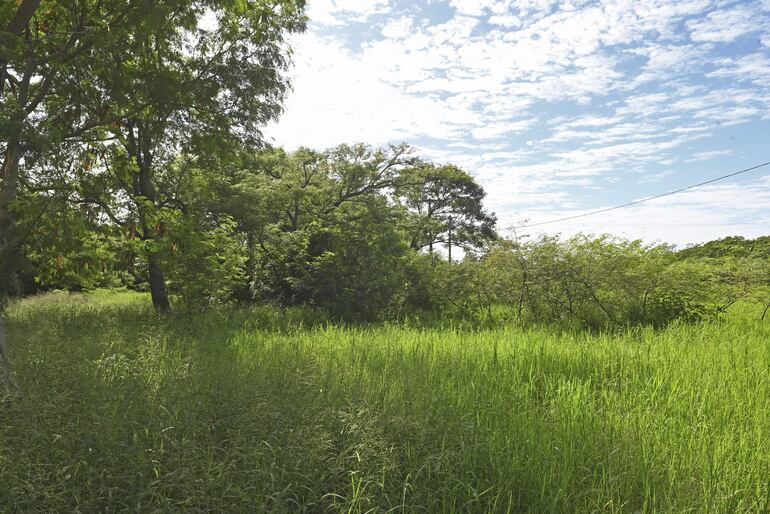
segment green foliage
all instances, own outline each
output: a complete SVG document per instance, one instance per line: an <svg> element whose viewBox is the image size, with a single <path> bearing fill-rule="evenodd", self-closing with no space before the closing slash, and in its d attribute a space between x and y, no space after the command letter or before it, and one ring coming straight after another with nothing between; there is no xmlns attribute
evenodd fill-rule
<svg viewBox="0 0 770 514"><path fill-rule="evenodd" d="M177 215L166 223L166 234L162 241L162 251L168 273L168 285L170 293L178 295L183 304L189 309L202 310L218 304L223 304L232 301L233 293L245 279L244 268L246 257L243 242L236 232L234 220L226 218L222 219L214 226L206 227L203 221Z"/></svg>
<svg viewBox="0 0 770 514"><path fill-rule="evenodd" d="M101 225L95 221L94 213L84 208L73 208L60 198L35 196L19 197L14 208L22 221L19 227L23 257L19 272L25 291L40 289L88 290L100 287L114 287L122 284L119 258L120 234L112 227Z"/></svg>
<svg viewBox="0 0 770 514"><path fill-rule="evenodd" d="M694 258L720 258L724 257L745 258L770 259L770 236L765 236L754 239L748 239L738 236L732 236L696 245L691 246L677 252L678 256L685 259Z"/></svg>
<svg viewBox="0 0 770 514"><path fill-rule="evenodd" d="M359 215L350 215L350 223L314 233L309 242L310 257L306 282L298 284L299 291L308 298L311 304L322 308L337 318L353 321L360 320L371 320L391 317L403 308L403 295L406 288L407 247L400 236L393 228L393 221L385 210L369 210Z"/></svg>
<svg viewBox="0 0 770 514"><path fill-rule="evenodd" d="M717 316L737 301L752 300L768 306L768 263L764 260L743 258L703 259L679 259L669 246L649 245L608 236L579 235L565 240L549 235L530 242L499 241L481 259L468 258L459 265L447 268L444 273L445 280L436 283L433 290L434 302L459 313L492 323L510 321L521 323L553 323L595 328L617 328L632 324L647 324L659 327L677 320L696 321Z"/></svg>
<svg viewBox="0 0 770 514"><path fill-rule="evenodd" d="M353 206L340 209L337 215L341 217L340 222L326 224L312 223L294 231L282 231L275 228L266 234L257 253L257 264L252 288L261 298L278 300L286 304L308 303L322 308L335 317L351 321L376 319L389 315L399 302L396 298L406 288L406 269L409 265L408 250L399 233L394 230L388 211Z"/></svg>
<svg viewBox="0 0 770 514"><path fill-rule="evenodd" d="M210 196L212 203L206 210L225 213L236 219L249 251L249 277L255 299L273 301L286 305L306 303L320 307L338 318L351 321L376 319L402 312L405 299L406 278L411 256L402 233L396 230L401 212L388 201L387 193L398 173L414 163L406 146L375 149L363 145L343 145L324 152L301 149L290 154L275 149L244 156L238 161L220 165L219 180L208 185L218 192Z"/></svg>
<svg viewBox="0 0 770 514"><path fill-rule="evenodd" d="M173 0L138 2L77 0L72 2L24 2L31 5L30 16L8 34L3 34L4 52L0 61L0 116L4 122L0 128L3 176L0 185L0 234L3 289L14 271L9 254L17 250L16 238L10 238L16 223L8 208L15 198L19 184L33 183L37 191L48 192L63 186L67 202L97 206L112 224L137 232L142 244L150 288L159 310L168 310L163 269L156 258L163 242L163 211L181 210L179 182L164 181L162 175L182 155L192 152L226 151L235 144L262 145L261 128L277 116L289 84L285 75L290 57L285 35L304 30L304 0L258 0L245 2ZM17 9L0 10L2 28ZM198 27L205 15L215 20L215 27ZM78 282L78 275L69 275L65 282Z"/></svg>
<svg viewBox="0 0 770 514"><path fill-rule="evenodd" d="M425 163L408 169L398 177L396 184L396 196L403 202L409 213L404 221L404 225L409 234L411 247L417 250L428 248L433 251L434 245L445 244L450 250L453 245L469 251L482 249L486 243L497 238L494 230L496 218L483 209L482 203L485 193L483 189L469 174L455 166L438 166Z"/></svg>

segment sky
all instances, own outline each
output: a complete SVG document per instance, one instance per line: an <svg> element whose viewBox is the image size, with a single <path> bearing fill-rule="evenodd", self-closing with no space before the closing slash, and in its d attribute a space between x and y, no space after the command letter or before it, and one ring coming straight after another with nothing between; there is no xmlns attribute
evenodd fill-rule
<svg viewBox="0 0 770 514"><path fill-rule="evenodd" d="M317 150L355 141L377 146L406 142L414 147L417 154L438 163L452 163L470 172L487 191L486 206L498 216L500 231L509 236L511 226L518 226L517 235L611 233L630 238L685 245L731 235L750 237L770 234L770 166L731 179L625 209L537 227L521 227L638 200L770 161L770 1L638 0L556 2L549 0L308 0L309 30L293 38L292 93L288 96L283 117L264 131L272 143L292 150L303 145Z"/></svg>

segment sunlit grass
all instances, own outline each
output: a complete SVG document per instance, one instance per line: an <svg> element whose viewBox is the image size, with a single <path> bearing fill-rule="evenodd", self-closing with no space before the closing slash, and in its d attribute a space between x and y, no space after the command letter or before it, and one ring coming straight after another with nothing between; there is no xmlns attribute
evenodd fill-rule
<svg viewBox="0 0 770 514"><path fill-rule="evenodd" d="M767 512L770 507L770 325L746 316L700 325L677 325L662 331L639 329L620 334L564 333L546 329L447 330L386 326L347 328L326 326L298 311L234 310L162 318L153 314L144 296L126 293L94 295L48 295L14 304L9 311L10 351L19 392L0 405L0 512L186 511L477 512Z"/></svg>

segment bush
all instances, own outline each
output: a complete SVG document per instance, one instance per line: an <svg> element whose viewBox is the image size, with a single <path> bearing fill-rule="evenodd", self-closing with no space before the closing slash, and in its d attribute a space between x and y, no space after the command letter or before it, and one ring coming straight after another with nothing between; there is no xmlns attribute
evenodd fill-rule
<svg viewBox="0 0 770 514"><path fill-rule="evenodd" d="M234 221L229 218L219 219L217 224L209 228L199 220L188 217L179 217L169 222L168 235L163 241L161 250L167 266L169 291L178 297L186 308L194 310L201 310L213 305L227 303L233 300L233 292L245 279L244 267L246 259L245 248L241 238L236 234Z"/></svg>
<svg viewBox="0 0 770 514"><path fill-rule="evenodd" d="M650 245L605 235L597 237L578 235L569 239L547 236L525 243L510 241L499 241L480 259L468 258L462 264L444 269L432 303L466 314L472 314L480 321L496 322L505 317L524 323L557 323L597 329L638 324L645 324L662 327L676 320L697 321L718 314L756 288L759 273L745 262L736 260L710 260L681 261L667 245ZM502 313L498 306L506 307Z"/></svg>

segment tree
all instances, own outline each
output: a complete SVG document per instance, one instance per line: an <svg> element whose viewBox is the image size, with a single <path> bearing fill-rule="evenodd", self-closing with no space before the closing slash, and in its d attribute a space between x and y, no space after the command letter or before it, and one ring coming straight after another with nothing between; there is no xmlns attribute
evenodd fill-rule
<svg viewBox="0 0 770 514"><path fill-rule="evenodd" d="M483 189L469 174L455 166L437 166L430 164L424 164L408 170L402 174L397 185L396 194L410 212L405 221L406 230L410 233L410 244L413 249L420 250L427 247L432 254L435 244L443 244L447 247L450 261L452 260L452 247L457 246L469 251L480 249L485 242L496 238L494 227L496 223L495 216L485 211L482 204L485 193Z"/></svg>
<svg viewBox="0 0 770 514"><path fill-rule="evenodd" d="M88 205L71 203L62 195L45 196L30 192L23 185L14 210L19 214L19 227L20 259L17 272L22 292L26 293L53 288L69 290L82 290L120 285L123 277L119 269L122 237L116 227L101 223L98 211Z"/></svg>
<svg viewBox="0 0 770 514"><path fill-rule="evenodd" d="M155 252L164 230L155 178L158 172L184 144L204 149L213 142L232 140L259 142L259 127L277 115L288 84L281 74L288 65L288 48L284 40L285 31L302 31L304 0L72 0L65 2L49 0L4 1L0 11L0 133L0 360L5 361L5 334L1 309L14 288L19 246L14 206L21 178L39 172L44 179L48 167L38 165L50 156L74 155L78 165L65 193L78 195L74 201L94 201L113 221L138 222L144 240L155 306L162 311L168 308L162 269L157 265ZM132 212L110 211L104 195L86 199L78 182L85 170L115 170L112 192L121 191L123 204L133 206ZM207 14L216 17L216 31L197 27Z"/></svg>
<svg viewBox="0 0 770 514"><path fill-rule="evenodd" d="M88 69L90 63L98 60L99 51L125 39L127 20L141 17L141 6L136 2L120 0L74 0L67 2L48 0L22 0L18 2L4 2L0 10L0 131L0 367L5 363L5 333L3 323L3 309L8 297L15 289L19 245L14 205L18 192L21 164L26 168L52 144L84 133L105 121L101 112L83 113L80 107L84 103L78 87L84 83L82 74L72 73L74 69Z"/></svg>
<svg viewBox="0 0 770 514"><path fill-rule="evenodd" d="M208 211L214 216L227 215L234 219L247 247L247 272L253 298L272 299L285 304L297 303L305 300L307 290L298 286L306 279L311 261L318 255L311 255L310 248L317 245L332 232L376 211L388 210L388 219L395 223L386 196L399 172L416 162L405 145L379 149L359 145L342 145L326 151L316 151L305 148L289 153L280 149L250 150L235 158L206 158L198 164L208 168L209 193L201 192L198 196L206 199ZM362 207L357 210L350 205Z"/></svg>
<svg viewBox="0 0 770 514"><path fill-rule="evenodd" d="M401 309L402 298L408 287L407 276L409 248L402 236L395 228L396 213L386 205L385 196L371 196L366 203L350 202L343 204L335 213L336 221L319 227L311 232L308 241L306 270L301 280L294 282L295 290L303 301L322 308L336 318L352 321L367 321L386 318L397 314Z"/></svg>
<svg viewBox="0 0 770 514"><path fill-rule="evenodd" d="M746 239L740 236L731 236L696 245L689 246L677 252L677 255L681 258L701 258L705 257L718 258L726 257L730 256L735 257L745 257L765 259L770 258L770 236L764 236L753 239Z"/></svg>
<svg viewBox="0 0 770 514"><path fill-rule="evenodd" d="M149 5L148 21L119 49L113 49L115 66L102 70L98 77L98 89L105 92L92 108L96 109L105 105L116 112L131 112L105 130L104 137L113 139L108 158L101 162L103 172L113 177L112 189L124 202L130 213L120 223L136 223L140 238L145 244L149 283L153 304L158 311L168 311L170 307L160 251L166 231L165 212L177 204L174 190L161 190L162 176L181 152L196 154L219 151L235 143L253 146L262 145L260 127L279 114L288 83L283 74L289 63L285 34L304 29L303 0L257 0L248 2L169 0ZM207 13L217 19L215 28L199 28L200 19ZM130 111L128 107L142 105L142 110ZM109 217L117 222L118 213L110 212Z"/></svg>

